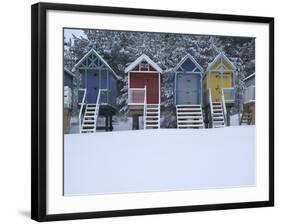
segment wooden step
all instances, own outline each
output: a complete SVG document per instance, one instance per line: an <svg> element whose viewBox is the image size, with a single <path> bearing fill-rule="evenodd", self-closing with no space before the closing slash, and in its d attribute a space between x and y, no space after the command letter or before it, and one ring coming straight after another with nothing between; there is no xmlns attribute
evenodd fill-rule
<svg viewBox="0 0 281 224"><path fill-rule="evenodd" d="M159 111L148 110L147 109L146 114L159 114Z"/></svg>
<svg viewBox="0 0 281 224"><path fill-rule="evenodd" d="M216 109L222 109L222 106L220 105L214 105L213 108Z"/></svg>
<svg viewBox="0 0 281 224"><path fill-rule="evenodd" d="M84 118L95 118L95 116L94 115L90 115L89 117L89 115L85 115Z"/></svg>
<svg viewBox="0 0 281 224"><path fill-rule="evenodd" d="M213 112L222 112L222 109L213 109Z"/></svg>
<svg viewBox="0 0 281 224"><path fill-rule="evenodd" d="M146 127L158 127L158 124L147 124Z"/></svg>
<svg viewBox="0 0 281 224"><path fill-rule="evenodd" d="M178 125L178 128L185 128L198 127L205 127L201 124L181 124L183 125Z"/></svg>
<svg viewBox="0 0 281 224"><path fill-rule="evenodd" d="M176 107L201 107L201 105L199 104L184 104L180 105L176 105Z"/></svg>
<svg viewBox="0 0 281 224"><path fill-rule="evenodd" d="M223 115L222 111L221 113L213 113L213 116L223 116Z"/></svg>
<svg viewBox="0 0 281 224"><path fill-rule="evenodd" d="M199 116L178 116L178 119L201 119L202 117L202 115L197 115Z"/></svg>
<svg viewBox="0 0 281 224"><path fill-rule="evenodd" d="M201 111L201 108L177 108L178 113L179 112L186 111Z"/></svg>
<svg viewBox="0 0 281 224"><path fill-rule="evenodd" d="M197 123L203 123L203 120L186 120L184 121L178 121L178 124L184 124Z"/></svg>
<svg viewBox="0 0 281 224"><path fill-rule="evenodd" d="M83 128L87 127L92 128L96 127L95 126L94 124L83 124L82 127Z"/></svg>
<svg viewBox="0 0 281 224"><path fill-rule="evenodd" d="M222 116L218 116L220 117L213 117L213 120L224 120L224 117Z"/></svg>
<svg viewBox="0 0 281 224"><path fill-rule="evenodd" d="M150 115L146 116L146 118L158 118L158 116L153 115Z"/></svg>
<svg viewBox="0 0 281 224"><path fill-rule="evenodd" d="M94 125L95 121L93 120L84 120L83 123L82 127L83 126L84 126L88 124Z"/></svg>

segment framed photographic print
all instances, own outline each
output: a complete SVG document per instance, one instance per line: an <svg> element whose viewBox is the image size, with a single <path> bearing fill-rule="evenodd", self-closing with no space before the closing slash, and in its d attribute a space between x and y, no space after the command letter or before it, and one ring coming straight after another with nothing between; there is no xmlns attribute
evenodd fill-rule
<svg viewBox="0 0 281 224"><path fill-rule="evenodd" d="M39 3L32 6L32 220L43 221L154 214L274 206L274 18L172 11L45 3Z"/></svg>

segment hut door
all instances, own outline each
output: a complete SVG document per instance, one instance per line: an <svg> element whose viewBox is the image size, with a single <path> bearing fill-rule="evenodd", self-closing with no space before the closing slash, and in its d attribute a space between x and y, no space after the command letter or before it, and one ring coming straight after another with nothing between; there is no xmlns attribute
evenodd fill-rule
<svg viewBox="0 0 281 224"><path fill-rule="evenodd" d="M178 89L177 94L177 104L199 104L199 98L198 93L200 89L200 86L198 86L198 77L197 75L187 74L179 74L178 77L178 82L177 89Z"/></svg>
<svg viewBox="0 0 281 224"><path fill-rule="evenodd" d="M214 88L214 92L213 97L212 97L214 101L220 101L221 99L221 93L222 83L221 76L222 75L218 74L213 75L215 76Z"/></svg>
<svg viewBox="0 0 281 224"><path fill-rule="evenodd" d="M151 74L147 75L146 83L147 89L147 103L150 104L157 104L159 100L158 98L159 94L159 90L158 85L159 87L158 80L158 74L156 75L152 74L150 75Z"/></svg>
<svg viewBox="0 0 281 224"><path fill-rule="evenodd" d="M86 84L87 92L87 103L96 103L99 87L98 74L96 72L92 71L88 71L87 76L87 86Z"/></svg>

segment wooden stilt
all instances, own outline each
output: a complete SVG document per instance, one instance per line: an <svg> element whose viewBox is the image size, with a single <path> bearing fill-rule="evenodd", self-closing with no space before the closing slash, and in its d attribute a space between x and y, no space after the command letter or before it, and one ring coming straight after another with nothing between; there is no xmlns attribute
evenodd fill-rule
<svg viewBox="0 0 281 224"><path fill-rule="evenodd" d="M252 105L250 111L251 109L251 116L252 114L251 119L251 124L254 125L255 125L255 105Z"/></svg>
<svg viewBox="0 0 281 224"><path fill-rule="evenodd" d="M105 123L106 128L105 128L107 133L108 130L109 132L109 117L107 113L105 117L106 121L105 119L106 125Z"/></svg>
<svg viewBox="0 0 281 224"><path fill-rule="evenodd" d="M138 115L134 115L133 117L132 128L134 130L138 130L139 128L139 116Z"/></svg>
<svg viewBox="0 0 281 224"><path fill-rule="evenodd" d="M227 126L230 126L230 117L231 107L227 107Z"/></svg>
<svg viewBox="0 0 281 224"><path fill-rule="evenodd" d="M110 131L113 131L112 116L111 114L109 117L109 121L110 125L109 123L110 127Z"/></svg>

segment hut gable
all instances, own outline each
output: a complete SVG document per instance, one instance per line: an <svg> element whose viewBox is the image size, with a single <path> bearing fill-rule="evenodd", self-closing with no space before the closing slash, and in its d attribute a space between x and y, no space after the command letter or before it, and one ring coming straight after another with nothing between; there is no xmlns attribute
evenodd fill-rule
<svg viewBox="0 0 281 224"><path fill-rule="evenodd" d="M163 73L162 69L146 55L144 54L143 54L134 61L125 69L125 73L127 73L131 71L142 71L142 69L145 69L145 65L147 65L147 67L151 72L150 68L151 69L158 72L159 73Z"/></svg>
<svg viewBox="0 0 281 224"><path fill-rule="evenodd" d="M174 70L177 71L182 71L199 72L203 72L203 69L197 62L190 54L187 54L180 62L175 68Z"/></svg>
<svg viewBox="0 0 281 224"><path fill-rule="evenodd" d="M120 79L120 78L108 64L94 49L91 49L88 53L83 56L74 66L72 70L72 72L74 72L78 69L90 69L88 68L95 69L106 69L110 70L116 79Z"/></svg>
<svg viewBox="0 0 281 224"><path fill-rule="evenodd" d="M236 68L234 64L227 58L225 54L221 52L215 58L208 66L207 70L235 70Z"/></svg>

